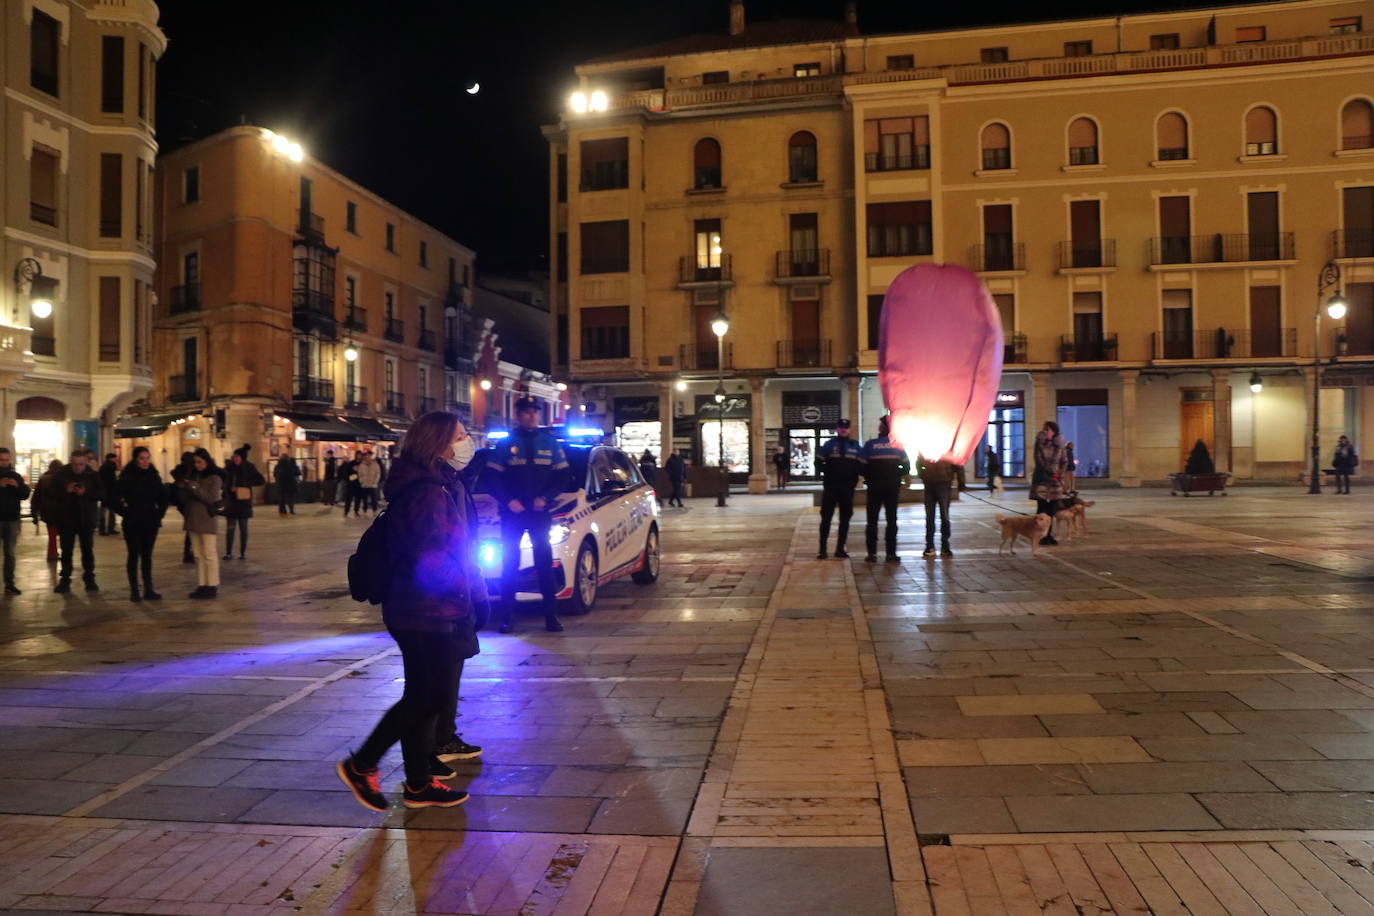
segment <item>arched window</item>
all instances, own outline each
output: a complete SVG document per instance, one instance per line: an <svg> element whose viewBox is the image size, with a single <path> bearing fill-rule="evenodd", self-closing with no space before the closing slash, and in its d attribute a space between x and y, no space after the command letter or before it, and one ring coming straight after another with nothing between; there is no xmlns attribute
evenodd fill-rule
<svg viewBox="0 0 1374 916"><path fill-rule="evenodd" d="M711 138L703 138L696 143L694 150L694 189L712 189L721 187L721 148L719 143Z"/></svg>
<svg viewBox="0 0 1374 916"><path fill-rule="evenodd" d="M1245 120L1245 156L1272 155L1277 153L1277 119L1273 110L1264 106L1258 106L1247 112Z"/></svg>
<svg viewBox="0 0 1374 916"><path fill-rule="evenodd" d="M798 131L791 136L788 143L789 182L795 183L818 182L817 145L815 136L807 131Z"/></svg>
<svg viewBox="0 0 1374 916"><path fill-rule="evenodd" d="M1068 133L1069 165L1092 165L1099 163L1098 136L1097 124L1090 118L1080 117L1070 123Z"/></svg>
<svg viewBox="0 0 1374 916"><path fill-rule="evenodd" d="M1156 124L1157 160L1184 160L1190 158L1188 123L1181 113L1167 112L1158 118Z"/></svg>
<svg viewBox="0 0 1374 916"><path fill-rule="evenodd" d="M1009 129L1002 123L991 123L983 129L981 138L982 160L982 170L1011 169L1011 146Z"/></svg>
<svg viewBox="0 0 1374 916"><path fill-rule="evenodd" d="M1366 99L1353 99L1344 105L1341 116L1341 149L1366 149L1374 147L1374 106Z"/></svg>

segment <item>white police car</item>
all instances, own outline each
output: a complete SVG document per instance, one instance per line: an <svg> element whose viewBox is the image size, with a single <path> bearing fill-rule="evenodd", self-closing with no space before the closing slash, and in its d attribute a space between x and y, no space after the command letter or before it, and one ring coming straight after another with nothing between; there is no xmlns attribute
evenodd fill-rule
<svg viewBox="0 0 1374 916"><path fill-rule="evenodd" d="M659 505L653 488L642 478L637 463L621 450L612 446L579 444L575 437L559 436L570 465L568 491L557 499L552 509L553 521L551 536L557 597L565 602L559 613L584 614L593 607L601 584L629 575L639 585L656 582L660 569ZM492 596L499 600L502 559L499 507L490 490L490 474L483 471L471 491L478 515L478 560ZM538 592L528 532L522 539L518 592ZM481 452L473 461L484 468L486 454Z"/></svg>

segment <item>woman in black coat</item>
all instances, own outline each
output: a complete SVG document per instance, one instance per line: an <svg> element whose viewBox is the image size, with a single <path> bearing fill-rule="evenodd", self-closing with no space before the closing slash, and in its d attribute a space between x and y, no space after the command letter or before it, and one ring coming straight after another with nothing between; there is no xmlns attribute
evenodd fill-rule
<svg viewBox="0 0 1374 916"><path fill-rule="evenodd" d="M126 565L131 600L137 602L143 599L160 600L161 595L155 591L152 578L152 553L162 519L169 505L168 492L157 470L152 465L150 451L140 445L133 450L132 460L125 466L118 477L112 500L117 512L123 517L123 535L126 543L127 557ZM142 572L142 595L139 586L139 566Z"/></svg>
<svg viewBox="0 0 1374 916"><path fill-rule="evenodd" d="M279 460L273 472L279 496L279 514L284 517L295 514L295 507L301 470L294 458L288 455Z"/></svg>
<svg viewBox="0 0 1374 916"><path fill-rule="evenodd" d="M253 515L252 487L264 485L265 479L253 464L247 460L247 445L234 452L224 469L223 514L227 520L225 560L232 558L236 527L240 537L239 560L245 559L248 536L248 521Z"/></svg>

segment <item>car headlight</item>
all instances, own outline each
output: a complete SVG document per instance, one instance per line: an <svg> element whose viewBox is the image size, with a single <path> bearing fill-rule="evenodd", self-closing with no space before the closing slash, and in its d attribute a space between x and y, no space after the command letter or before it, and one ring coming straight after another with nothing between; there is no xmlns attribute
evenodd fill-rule
<svg viewBox="0 0 1374 916"><path fill-rule="evenodd" d="M552 524L550 532L550 545L555 546L560 545L568 540L572 532L572 526L567 520L557 520Z"/></svg>

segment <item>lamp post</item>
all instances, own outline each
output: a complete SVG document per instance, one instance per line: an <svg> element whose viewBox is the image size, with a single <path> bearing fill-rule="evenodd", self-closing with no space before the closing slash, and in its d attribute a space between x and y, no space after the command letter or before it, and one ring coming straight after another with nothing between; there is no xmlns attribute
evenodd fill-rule
<svg viewBox="0 0 1374 916"><path fill-rule="evenodd" d="M1311 461L1309 495L1322 493L1320 471L1320 413L1321 367L1320 338L1322 306L1322 297L1328 288L1335 286L1337 291L1326 303L1327 314L1334 320L1340 320L1346 314L1346 302L1340 294L1341 276L1340 266L1333 259L1324 265L1318 276L1316 303L1314 311L1314 376L1311 441Z"/></svg>
<svg viewBox="0 0 1374 916"><path fill-rule="evenodd" d="M15 300L13 311L13 319L16 324L25 323L20 304L26 288L30 295L30 309L36 317L47 318L52 312L52 302L46 298L32 298L32 292L35 282L43 276L42 264L36 259L31 257L23 257L16 265L14 278Z"/></svg>
<svg viewBox="0 0 1374 916"><path fill-rule="evenodd" d="M714 395L718 408L718 459L719 475L717 501L717 507L725 507L727 503L728 477L726 466L724 439L724 419L726 392L723 383L723 339L729 328L729 321L723 310L711 321L711 329L717 338L718 350L717 366L718 370L718 384Z"/></svg>

